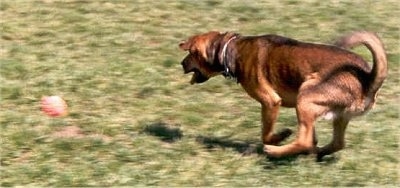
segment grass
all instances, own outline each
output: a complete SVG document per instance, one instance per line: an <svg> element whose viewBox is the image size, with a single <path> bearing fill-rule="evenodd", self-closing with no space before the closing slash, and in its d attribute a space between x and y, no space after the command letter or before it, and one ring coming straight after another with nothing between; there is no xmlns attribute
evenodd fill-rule
<svg viewBox="0 0 400 188"><path fill-rule="evenodd" d="M399 70L400 57L399 38L399 10L397 1L278 1L218 1L214 0L198 1L55 1L51 0L23 1L2 0L0 4L1 18L0 78L1 98L0 104L1 142L1 186L251 186L399 186L399 178ZM210 30L233 31L248 35L275 33L306 41L317 42L328 42L344 33L356 30L368 30L377 32L385 43L389 61L389 76L380 92L376 107L366 115L355 119L351 122L346 134L347 148L317 164L312 156L301 156L276 160L268 159L260 150L260 107L238 85L221 77L215 78L202 85L189 86L190 75L183 75L180 63L185 53L178 50L178 43L191 35ZM69 104L69 115L63 118L49 118L39 111L39 99L45 95L61 95ZM293 109L282 109L277 125L277 129L285 127L296 128L296 117ZM329 123L321 121L317 126L320 144L327 143L332 135ZM365 48L355 50L366 58L371 60L370 54Z"/></svg>

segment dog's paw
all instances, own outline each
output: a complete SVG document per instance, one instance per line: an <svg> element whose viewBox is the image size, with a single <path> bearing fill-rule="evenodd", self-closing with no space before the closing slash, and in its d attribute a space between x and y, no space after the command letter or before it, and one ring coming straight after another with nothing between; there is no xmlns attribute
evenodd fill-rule
<svg viewBox="0 0 400 188"><path fill-rule="evenodd" d="M280 154L279 150L280 146L268 145L264 145L264 150L265 154L269 157L276 158L280 157Z"/></svg>
<svg viewBox="0 0 400 188"><path fill-rule="evenodd" d="M322 151L322 148L316 147L316 149L314 153L316 158L317 163L318 162L322 162L323 161L323 157L326 155L323 149Z"/></svg>

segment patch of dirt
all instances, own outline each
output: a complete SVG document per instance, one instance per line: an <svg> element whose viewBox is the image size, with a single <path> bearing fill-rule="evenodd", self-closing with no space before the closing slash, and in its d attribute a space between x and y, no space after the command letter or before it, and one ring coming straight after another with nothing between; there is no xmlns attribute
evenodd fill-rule
<svg viewBox="0 0 400 188"><path fill-rule="evenodd" d="M58 138L82 138L86 136L82 133L82 132L81 128L77 126L67 126L58 131L54 132L51 136L51 137Z"/></svg>
<svg viewBox="0 0 400 188"><path fill-rule="evenodd" d="M28 162L31 157L32 157L33 153L32 151L27 151L25 152L24 152L18 157L12 160L13 161L21 163Z"/></svg>
<svg viewBox="0 0 400 188"><path fill-rule="evenodd" d="M52 138L79 138L77 139L85 138L89 138L100 139L106 142L110 141L113 139L110 137L105 135L99 134L93 134L85 135L80 127L76 126L66 126L60 130L55 132L52 134L51 135Z"/></svg>

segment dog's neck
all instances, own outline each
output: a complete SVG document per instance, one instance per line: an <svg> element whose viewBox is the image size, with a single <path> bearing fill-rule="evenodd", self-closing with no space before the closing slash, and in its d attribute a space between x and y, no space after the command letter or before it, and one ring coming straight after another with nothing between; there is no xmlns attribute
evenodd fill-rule
<svg viewBox="0 0 400 188"><path fill-rule="evenodd" d="M228 59L228 47L230 43L238 37L237 35L234 35L225 43L222 49L220 61L223 66L224 70L223 69L222 74L225 78L230 79L236 79L236 77L234 67L232 67L232 63L235 63Z"/></svg>

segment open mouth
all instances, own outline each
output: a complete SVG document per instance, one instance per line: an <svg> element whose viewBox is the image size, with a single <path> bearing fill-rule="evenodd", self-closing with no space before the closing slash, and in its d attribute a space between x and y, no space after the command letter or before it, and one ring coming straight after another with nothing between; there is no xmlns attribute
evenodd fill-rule
<svg viewBox="0 0 400 188"><path fill-rule="evenodd" d="M208 80L209 78L203 75L199 70L195 69L194 69L191 71L189 72L194 72L194 73L190 82L192 84L198 83L202 83Z"/></svg>

